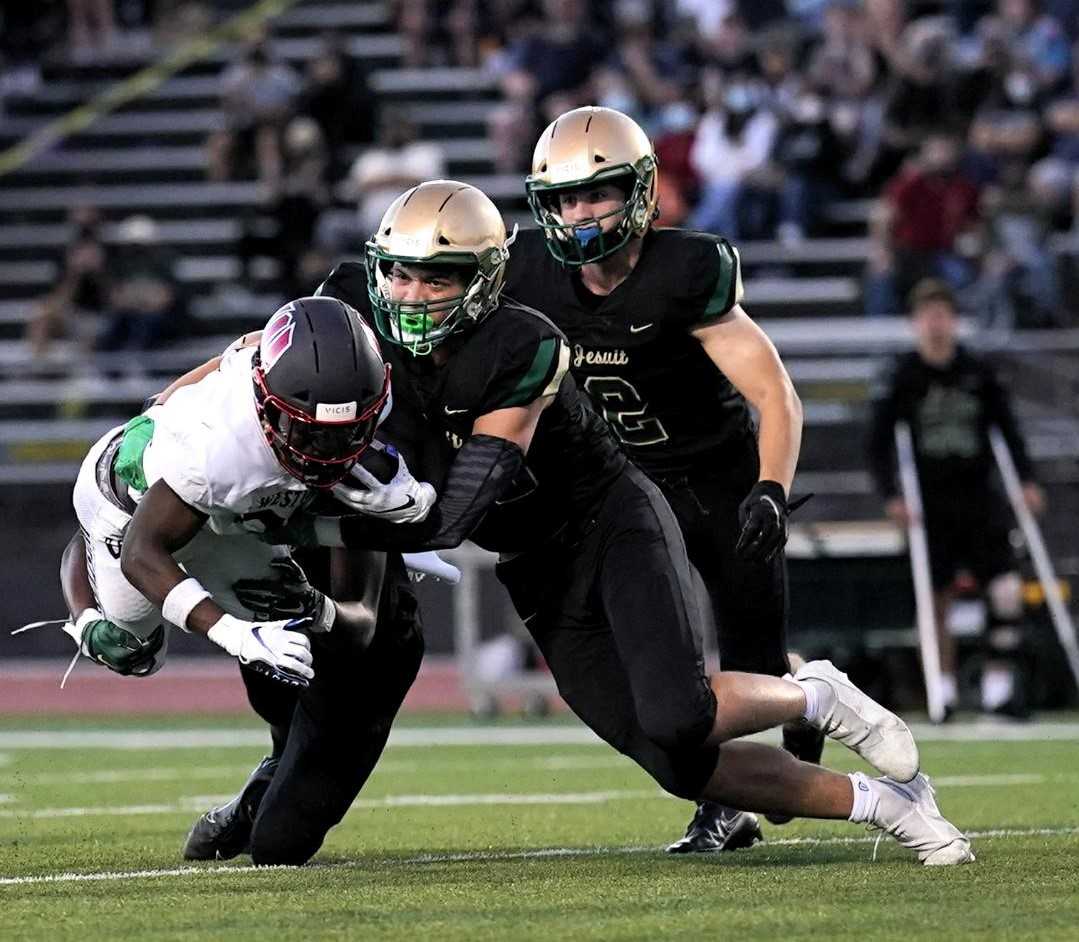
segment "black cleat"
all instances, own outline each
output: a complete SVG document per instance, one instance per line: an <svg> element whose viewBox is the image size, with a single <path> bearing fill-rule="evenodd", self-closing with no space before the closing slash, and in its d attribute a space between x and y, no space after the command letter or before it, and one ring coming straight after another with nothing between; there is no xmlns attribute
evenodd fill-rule
<svg viewBox="0 0 1079 942"><path fill-rule="evenodd" d="M805 720L797 720L786 724L782 728L782 745L785 750L801 761L819 765L821 760L825 737L824 733L811 726ZM776 813L765 815L767 821L774 825L781 825L792 821L792 816Z"/></svg>
<svg viewBox="0 0 1079 942"><path fill-rule="evenodd" d="M758 819L754 814L740 811L710 802L698 803L697 809L683 837L666 848L667 853L678 854L732 851L751 847L763 838Z"/></svg>
<svg viewBox="0 0 1079 942"><path fill-rule="evenodd" d="M190 860L228 860L248 851L254 820L263 797L271 781L279 762L277 757L265 757L254 770L238 795L223 806L209 810L196 821L187 838L183 851L183 858Z"/></svg>

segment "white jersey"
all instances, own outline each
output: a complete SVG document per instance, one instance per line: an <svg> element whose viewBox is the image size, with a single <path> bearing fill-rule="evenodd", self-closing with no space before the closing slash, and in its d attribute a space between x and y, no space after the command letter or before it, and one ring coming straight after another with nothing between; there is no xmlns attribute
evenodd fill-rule
<svg viewBox="0 0 1079 942"><path fill-rule="evenodd" d="M143 454L142 465L148 487L162 479L185 502L209 516L209 529L218 534L258 533L285 520L308 500L311 491L281 467L266 439L257 414L252 374L252 360L256 347L233 348L225 351L219 368L196 383L177 389L163 405L153 407L145 414L154 421L153 435Z"/></svg>

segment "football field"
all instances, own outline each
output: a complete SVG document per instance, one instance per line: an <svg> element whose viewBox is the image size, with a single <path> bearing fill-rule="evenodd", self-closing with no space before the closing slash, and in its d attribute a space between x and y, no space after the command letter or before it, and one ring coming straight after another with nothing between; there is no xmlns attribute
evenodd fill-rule
<svg viewBox="0 0 1079 942"><path fill-rule="evenodd" d="M0 719L0 907L3 939L461 939L862 939L929 938L1076 939L1079 928L1079 724L1059 721L1029 727L946 727L947 741L932 735L922 744L923 768L935 779L942 810L973 837L978 863L960 868L921 868L909 852L854 825L816 821L766 828L767 843L733 854L673 859L660 849L685 826L691 806L663 796L646 776L574 723L474 725L463 719L406 718L356 805L308 868L253 869L244 857L228 863L189 865L179 855L186 831L199 812L235 791L264 752L264 733L247 720L180 717L105 721ZM829 746L825 759L844 770L860 767L848 752Z"/></svg>

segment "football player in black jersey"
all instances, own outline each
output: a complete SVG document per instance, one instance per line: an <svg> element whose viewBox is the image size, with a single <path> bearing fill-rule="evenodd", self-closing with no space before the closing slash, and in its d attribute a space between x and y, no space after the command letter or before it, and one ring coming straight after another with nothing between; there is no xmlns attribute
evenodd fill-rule
<svg viewBox="0 0 1079 942"><path fill-rule="evenodd" d="M739 672L706 675L699 645L703 619L678 523L656 485L624 456L567 371L571 351L564 335L540 312L500 297L510 244L501 217L489 199L474 188L445 180L410 189L392 204L367 248L366 265L342 263L318 291L344 299L371 319L386 342L383 353L392 366L394 408L384 427L419 478L440 483L438 500L424 522L392 525L365 516L317 517L289 534L289 542L410 551L452 548L467 538L501 555L496 572L547 661L564 700L599 736L638 763L672 794L778 814L866 820L885 828L926 862L953 864L972 860L967 840L940 816L925 777L917 773L917 749L904 723L860 692L827 661L803 665L793 679ZM731 739L802 718L852 748L885 773L908 784L837 775L769 746Z"/></svg>
<svg viewBox="0 0 1079 942"><path fill-rule="evenodd" d="M652 227L658 214L656 156L645 132L624 113L588 106L563 114L545 130L536 147L526 190L538 228L520 233L508 266L506 295L545 312L570 339L572 374L607 420L625 451L660 487L678 518L689 554L709 592L716 623L722 670L750 670L782 677L791 670L786 649L787 589L785 556L789 492L799 451L802 419L800 402L771 342L740 306L742 291L738 251L724 239L705 233ZM730 809L702 804L672 852L728 850L750 845L761 836L757 819ZM822 738L801 723L784 728L784 745L800 758L819 762ZM750 414L749 403L760 413L759 437Z"/></svg>

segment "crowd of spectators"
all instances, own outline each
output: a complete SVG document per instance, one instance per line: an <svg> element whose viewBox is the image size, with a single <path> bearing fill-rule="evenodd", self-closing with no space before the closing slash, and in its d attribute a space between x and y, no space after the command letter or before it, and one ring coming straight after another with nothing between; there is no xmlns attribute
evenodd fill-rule
<svg viewBox="0 0 1079 942"><path fill-rule="evenodd" d="M1059 258L1050 249L1050 237L1079 220L1079 47L1079 0L396 0L390 4L407 67L472 67L492 77L502 94L488 122L488 153L495 172L523 176L541 128L566 109L592 102L632 115L654 139L661 164L661 222L718 232L733 240L776 239L795 250L805 239L839 233L828 210L841 201L862 200L864 228L846 233L868 233L863 302L869 316L900 313L910 287L924 276L945 279L964 306L988 327L1045 326L1064 321ZM358 251L393 195L412 184L447 173L446 153L437 141L425 140L400 111L379 103L362 60L351 56L342 36L326 35L307 62L285 61L265 38L252 38L220 77L223 128L206 142L207 179L258 182L258 207L242 215L238 254L246 276L260 257L271 257L283 295L310 290L333 257ZM203 7L219 18L238 3L66 1L42 6L66 14L72 48L108 44L110 31L135 20L191 19ZM60 327L53 311L66 292L81 300L115 296L93 285L103 262L87 226L79 221L60 285L42 304L31 337L39 350ZM28 36L32 22L9 23ZM111 329L97 343L114 343Z"/></svg>
<svg viewBox="0 0 1079 942"><path fill-rule="evenodd" d="M1071 226L1079 203L1079 55L1071 48L1079 33L1079 4L1073 0L943 0L939 3L896 0L618 0L612 4L570 0L466 0L445 4L403 1L401 27L412 30L430 62L432 37L443 37L440 62L487 67L499 76L504 102L489 126L498 170L525 172L532 143L543 126L567 108L586 103L609 105L633 115L657 142L665 183L663 222L714 230L734 239L778 238L788 244L829 232L827 206L840 198L882 198L870 221L871 243L865 275L865 306L870 315L897 313L911 285L926 274L942 277L958 291L964 304L993 326L1052 324L1060 318L1061 288L1046 242L1051 231ZM476 19L489 25L471 45L460 43L456 29Z"/></svg>

